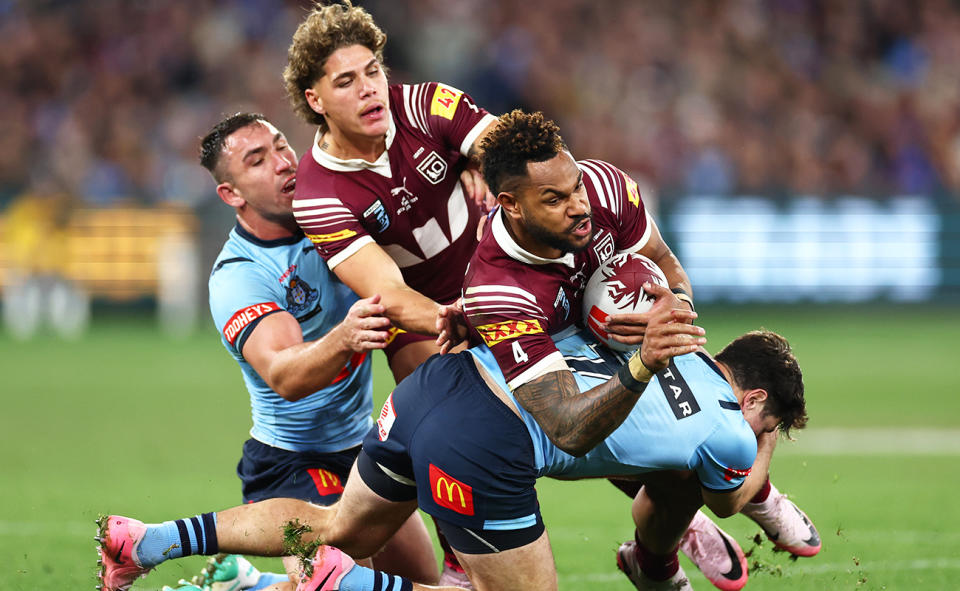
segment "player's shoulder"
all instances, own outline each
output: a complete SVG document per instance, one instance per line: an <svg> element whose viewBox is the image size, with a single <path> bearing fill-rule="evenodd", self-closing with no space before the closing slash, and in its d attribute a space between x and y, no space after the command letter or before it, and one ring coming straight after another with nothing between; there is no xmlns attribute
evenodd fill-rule
<svg viewBox="0 0 960 591"><path fill-rule="evenodd" d="M449 119L456 110L457 104L464 93L456 88L441 82L430 81L413 84L401 84L391 85L388 89L394 121L399 128L430 135L428 121L429 117L439 115Z"/></svg>
<svg viewBox="0 0 960 591"><path fill-rule="evenodd" d="M583 182L592 203L615 212L619 211L625 202L639 207L640 201L639 187L636 182L627 174L619 168L608 162L596 159L584 159L576 162L583 175Z"/></svg>

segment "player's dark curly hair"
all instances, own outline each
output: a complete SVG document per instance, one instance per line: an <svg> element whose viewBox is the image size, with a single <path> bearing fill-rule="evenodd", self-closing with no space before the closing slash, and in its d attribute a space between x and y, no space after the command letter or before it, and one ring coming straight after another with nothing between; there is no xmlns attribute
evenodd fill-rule
<svg viewBox="0 0 960 591"><path fill-rule="evenodd" d="M742 389L763 389L769 394L763 413L781 418L779 426L782 433L789 438L789 429L802 429L807 423L802 372L787 340L774 332L762 329L744 334L733 341L715 356L716 361L721 362L729 368L737 385Z"/></svg>
<svg viewBox="0 0 960 591"><path fill-rule="evenodd" d="M342 4L325 5L318 1L302 23L298 26L288 51L288 63L283 73L287 93L295 112L308 122L319 126L322 134L328 129L324 116L314 111L310 106L304 94L305 90L312 87L324 74L325 63L334 52L343 47L358 45L368 48L375 56L383 69L383 49L387 37L376 24L370 14L360 7L354 7L349 0L344 0Z"/></svg>
<svg viewBox="0 0 960 591"><path fill-rule="evenodd" d="M206 136L202 138L199 150L199 157L201 165L209 171L218 183L224 182L225 176L218 167L227 138L238 130L260 121L266 122L265 116L259 113L240 112L226 118L216 124Z"/></svg>
<svg viewBox="0 0 960 591"><path fill-rule="evenodd" d="M552 121L545 118L542 112L526 113L517 109L500 117L498 126L481 141L481 168L485 180L493 195L514 190L517 181L528 176L527 162L541 162L551 159L567 147L560 136L558 126Z"/></svg>

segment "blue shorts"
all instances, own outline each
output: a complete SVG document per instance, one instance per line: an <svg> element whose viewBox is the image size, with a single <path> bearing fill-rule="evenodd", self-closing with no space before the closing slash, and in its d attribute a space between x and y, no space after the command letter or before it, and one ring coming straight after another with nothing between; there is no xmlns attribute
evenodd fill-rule
<svg viewBox="0 0 960 591"><path fill-rule="evenodd" d="M243 501L247 503L282 497L304 500L323 505L329 505L339 499L353 463L359 450L359 446L343 451L331 453L307 452L294 452L272 447L254 439L248 439L244 444L242 457L237 466L237 473L242 482Z"/></svg>
<svg viewBox="0 0 960 591"><path fill-rule="evenodd" d="M364 440L358 463L359 475L373 491L388 500L399 501L417 500L420 508L435 518L453 547L470 554L495 552L521 546L536 540L544 530L534 486L537 476L532 443L523 421L491 391L481 377L469 353L432 356L393 391L381 411L377 422Z"/></svg>

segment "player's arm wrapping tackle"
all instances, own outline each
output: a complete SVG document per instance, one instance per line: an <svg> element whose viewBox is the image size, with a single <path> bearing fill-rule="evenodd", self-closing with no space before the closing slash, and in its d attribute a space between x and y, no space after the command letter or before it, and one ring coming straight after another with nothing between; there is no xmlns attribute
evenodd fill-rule
<svg viewBox="0 0 960 591"><path fill-rule="evenodd" d="M634 353L613 378L585 392L580 392L572 372L567 368L545 374L517 387L514 391L515 398L536 420L553 443L565 452L575 456L582 456L613 432L625 419L655 373L666 367L672 357L694 352L706 342L703 329L690 324L697 313L677 306L678 302L667 289L660 286L647 284L643 287L657 299L651 311L646 335L641 349Z"/></svg>

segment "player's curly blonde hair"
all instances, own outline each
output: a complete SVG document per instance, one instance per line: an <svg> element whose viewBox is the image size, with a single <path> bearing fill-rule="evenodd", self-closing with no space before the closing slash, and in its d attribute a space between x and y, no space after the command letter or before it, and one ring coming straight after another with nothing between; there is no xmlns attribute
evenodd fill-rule
<svg viewBox="0 0 960 591"><path fill-rule="evenodd" d="M554 157L566 148L560 135L558 126L552 121L545 118L542 112L527 113L516 109L499 117L499 124L481 141L481 167L485 181L494 195L504 192L509 192L515 188L515 181L526 177L528 173L527 166L528 162L543 162Z"/></svg>
<svg viewBox="0 0 960 591"><path fill-rule="evenodd" d="M360 7L354 7L349 0L344 0L343 4L324 5L318 2L298 27L288 50L288 63L283 74L288 96L296 113L308 122L319 125L322 133L328 130L324 117L311 108L304 94L305 90L312 87L325 73L324 69L327 59L338 49L353 45L360 45L369 49L382 64L386 35L376 24L370 14Z"/></svg>

